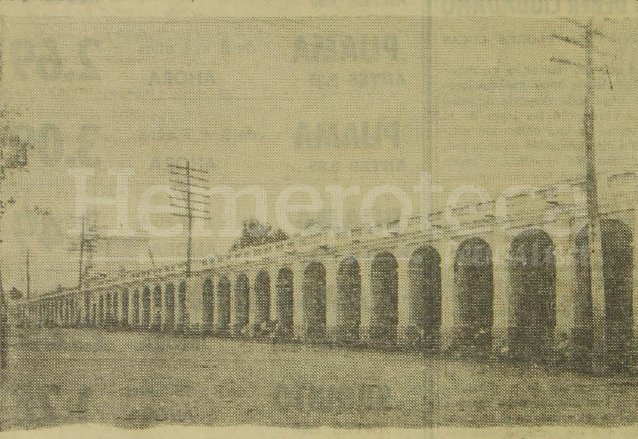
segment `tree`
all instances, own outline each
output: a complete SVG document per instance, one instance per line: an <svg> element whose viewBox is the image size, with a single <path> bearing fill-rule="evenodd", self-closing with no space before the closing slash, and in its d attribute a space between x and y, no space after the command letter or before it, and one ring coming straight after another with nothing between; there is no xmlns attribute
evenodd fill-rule
<svg viewBox="0 0 638 439"><path fill-rule="evenodd" d="M10 290L10 294L9 297L13 300L18 300L22 299L23 295L21 291L20 291L15 287L14 287Z"/></svg>
<svg viewBox="0 0 638 439"><path fill-rule="evenodd" d="M288 235L283 230L279 229L273 231L272 226L260 222L256 219L252 218L244 221L241 235L236 240L231 247L231 250L237 250L243 248L257 246L269 243L283 241L288 239Z"/></svg>

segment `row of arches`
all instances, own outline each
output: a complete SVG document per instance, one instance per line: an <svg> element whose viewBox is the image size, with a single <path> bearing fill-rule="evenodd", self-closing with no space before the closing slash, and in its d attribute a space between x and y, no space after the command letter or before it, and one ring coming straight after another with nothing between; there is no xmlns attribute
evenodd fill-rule
<svg viewBox="0 0 638 439"><path fill-rule="evenodd" d="M374 256L370 265L370 288L369 319L362 334L362 275L359 261L354 255L342 259L337 267L336 282L335 326L330 328L330 338L353 342L364 337L369 340L392 341L397 338L399 329L406 331L406 337L421 340L426 346L437 348L441 342L442 299L441 256L435 248L423 245L414 251L408 261L408 285L399 285L398 262L392 252L382 251ZM537 357L549 354L555 346L556 308L556 249L551 237L539 228L521 232L510 244L508 261L510 322L508 330L509 355L516 357ZM249 325L260 330L265 327L281 335L292 335L294 302L293 270L282 266L273 277L265 270L258 272L252 283L244 272L232 278L222 275L215 286L210 278L203 285L204 322L208 327L239 332L248 330ZM492 348L494 316L494 261L491 247L484 239L473 237L462 242L455 251L453 264L455 347L468 350L488 351ZM601 227L603 251L608 344L612 362L622 363L629 350L633 318L631 305L633 264L632 233L627 225L617 220L603 220ZM326 268L321 261L311 261L303 268L301 284L302 335L311 339L327 338ZM587 230L583 229L577 236L575 251L578 287L575 296L577 350L586 354L591 348L591 293L589 289ZM408 288L408 328L399 328L398 288ZM270 306L271 296L277 306Z"/></svg>
<svg viewBox="0 0 638 439"><path fill-rule="evenodd" d="M408 258L406 284L399 283L399 262L391 252L381 251L365 262L352 255L340 260L335 272L336 279L327 279L327 268L320 260L309 261L298 274L286 266L274 271L261 270L251 278L245 273L205 279L202 286L202 320L204 329L227 331L231 333L275 334L285 337L301 335L308 339L335 339L341 341L369 340L392 343L400 335L434 348L441 346L443 299L441 256L435 248L427 245L416 249ZM529 229L516 236L509 245L508 272L508 354L515 357L543 357L556 347L557 303L557 271L561 270L552 238L541 229ZM29 311L41 325L82 324L93 326L118 325L154 329L176 329L187 324L186 285L184 281L179 284L168 283L112 292L106 291L84 300L84 312L80 312L82 298L51 299L30 306ZM503 282L502 278L495 279L492 249L486 240L472 236L460 243L453 254L451 293L452 301L446 301L446 313L453 313L454 347L478 351L490 351L493 344L495 282ZM618 220L606 219L601 221L606 337L610 365L619 367L628 364L633 323L633 236L630 227ZM574 288L572 337L575 355L587 364L593 341L588 231L585 227L576 235L573 250ZM399 328L399 288L408 302ZM329 282L333 289L334 303L328 303L327 290ZM330 329L327 323L330 308Z"/></svg>
<svg viewBox="0 0 638 439"><path fill-rule="evenodd" d="M147 286L130 291L126 288L120 293L116 292L112 293L108 292L98 295L95 301L91 302L89 296L85 297L85 324L89 326L98 326L111 327L120 326L125 327L144 328L156 330L169 330L178 329L184 326L188 320L188 315L186 307L186 282L182 281L176 290L174 283L167 283L162 290L162 285Z"/></svg>
<svg viewBox="0 0 638 439"><path fill-rule="evenodd" d="M227 275L220 276L215 286L211 278L205 280L202 287L203 321L206 328L231 329L237 332L246 331L249 323L258 331L269 325L281 335L291 335L293 331L294 298L293 271L287 267L282 267L276 273L274 280L266 269L258 272L252 285L253 302L250 298L250 281L245 273L237 274L233 283ZM398 318L398 262L390 252L381 252L372 261L372 278L371 283L373 294L372 312L373 316L367 337L377 340L390 340L396 337ZM423 247L415 252L410 269L414 300L414 320L422 321L421 327L429 333L437 331L440 324L440 257L432 247ZM342 260L337 271L336 340L357 340L361 338L361 271L359 262L353 255ZM322 262L313 261L304 266L301 293L303 316L303 336L312 339L321 339L327 336L326 268ZM271 295L275 301L274 315L271 315Z"/></svg>

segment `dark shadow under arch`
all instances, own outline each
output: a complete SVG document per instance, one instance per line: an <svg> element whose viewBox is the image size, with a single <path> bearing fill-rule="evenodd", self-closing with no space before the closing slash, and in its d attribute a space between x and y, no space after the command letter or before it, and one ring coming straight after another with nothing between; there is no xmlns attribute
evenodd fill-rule
<svg viewBox="0 0 638 439"><path fill-rule="evenodd" d="M202 288L202 317L203 331L207 332L212 330L213 321L214 313L214 289L213 282L211 278L206 278L203 283Z"/></svg>
<svg viewBox="0 0 638 439"><path fill-rule="evenodd" d="M544 231L537 229L531 229L521 233L514 238L510 246L509 255L509 266L511 290L510 307L513 311L514 326L510 328L508 333L510 355L515 358L538 360L546 359L551 352L553 345L554 331L556 323L556 266L554 245L550 236Z"/></svg>
<svg viewBox="0 0 638 439"><path fill-rule="evenodd" d="M216 329L223 331L228 330L230 325L230 305L231 283L227 276L221 276L217 284L216 305Z"/></svg>
<svg viewBox="0 0 638 439"><path fill-rule="evenodd" d="M485 352L491 350L493 314L493 276L492 253L489 243L479 238L469 238L461 243L455 254L454 266L455 294L456 303L455 314L457 342L461 348L473 351Z"/></svg>
<svg viewBox="0 0 638 439"><path fill-rule="evenodd" d="M314 339L320 339L326 337L326 271L324 265L319 262L312 262L305 267L302 288L302 295L304 315L304 333L307 338Z"/></svg>
<svg viewBox="0 0 638 439"><path fill-rule="evenodd" d="M253 324L258 333L259 332L264 329L270 318L270 277L267 271L263 270L256 275L254 290L254 302L255 306L254 313L254 320Z"/></svg>
<svg viewBox="0 0 638 439"><path fill-rule="evenodd" d="M277 314L276 319L278 323L278 330L279 335L288 337L288 336L292 335L293 327L293 274L292 270L286 267L282 267L278 272L276 284L276 291L277 297L276 302Z"/></svg>
<svg viewBox="0 0 638 439"><path fill-rule="evenodd" d="M247 274L241 273L237 275L235 281L233 314L234 312L233 321L233 330L239 334L243 334L245 331L249 321L249 280Z"/></svg>
<svg viewBox="0 0 638 439"><path fill-rule="evenodd" d="M164 300L164 305L165 313L163 325L163 329L168 331L172 331L175 327L175 287L173 283L169 283L165 285Z"/></svg>
<svg viewBox="0 0 638 439"><path fill-rule="evenodd" d="M440 343L441 307L441 259L439 253L431 246L418 247L412 254L408 264L410 289L409 300L409 321L419 334L407 334L407 338L416 338L422 340L428 348L437 349Z"/></svg>
<svg viewBox="0 0 638 439"><path fill-rule="evenodd" d="M633 291L633 234L631 228L622 221L614 219L603 219L600 224L602 251L605 304L605 333L609 368L613 371L627 370L631 362L631 342L633 335L633 305L632 301ZM585 369L591 363L591 353L593 345L592 318L592 302L590 278L588 227L584 227L577 235L575 243L575 255L577 267L577 285L574 340L574 363Z"/></svg>
<svg viewBox="0 0 638 439"><path fill-rule="evenodd" d="M390 342L395 340L397 335L398 315L398 264L394 255L388 252L383 252L376 255L372 261L371 270L371 290L372 294L371 319L369 331L369 338L374 341Z"/></svg>

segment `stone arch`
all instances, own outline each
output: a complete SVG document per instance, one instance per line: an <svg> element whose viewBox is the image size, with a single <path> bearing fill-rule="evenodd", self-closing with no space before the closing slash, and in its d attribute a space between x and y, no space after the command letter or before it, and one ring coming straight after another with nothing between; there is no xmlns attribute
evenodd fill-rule
<svg viewBox="0 0 638 439"><path fill-rule="evenodd" d="M155 285L153 292L153 300L152 309L153 313L152 318L152 324L151 328L155 330L160 330L162 326L162 290L160 285Z"/></svg>
<svg viewBox="0 0 638 439"><path fill-rule="evenodd" d="M119 313L120 309L119 304L119 295L117 291L113 291L112 302L113 308L112 313L113 325L115 326L119 326Z"/></svg>
<svg viewBox="0 0 638 439"><path fill-rule="evenodd" d="M270 277L267 271L261 270L256 276L254 290L254 301L255 305L254 316L255 320L253 323L258 330L268 322L270 317Z"/></svg>
<svg viewBox="0 0 638 439"><path fill-rule="evenodd" d="M185 330L188 324L189 320L186 304L186 299L187 285L186 280L182 280L179 285L178 294L178 314L177 316L178 320L176 329L179 331Z"/></svg>
<svg viewBox="0 0 638 439"><path fill-rule="evenodd" d="M98 322L98 317L97 304L95 303L92 304L91 320L91 324L93 327L97 326Z"/></svg>
<svg viewBox="0 0 638 439"><path fill-rule="evenodd" d="M123 289L121 296L121 311L122 315L121 324L122 327L128 327L131 323L129 319L129 289Z"/></svg>
<svg viewBox="0 0 638 439"><path fill-rule="evenodd" d="M633 289L633 233L628 225L618 219L603 219L600 224L605 302L605 335L607 344L608 364L611 371L626 370L630 364L631 342L633 335L633 307L632 303ZM577 272L577 285L575 323L576 331L574 338L576 361L582 361L588 365L593 344L592 319L592 303L590 279L589 248L588 228L584 227L577 235L575 239Z"/></svg>
<svg viewBox="0 0 638 439"><path fill-rule="evenodd" d="M321 262L315 261L308 264L304 270L302 288L304 319L304 330L305 336L311 339L317 339L324 338L326 334L326 271L324 266Z"/></svg>
<svg viewBox="0 0 638 439"><path fill-rule="evenodd" d="M430 348L438 348L440 341L441 311L441 258L437 250L430 246L423 246L416 249L411 256L408 263L409 279L409 323L411 327L406 329L408 339L423 340L426 346ZM416 334L411 332L416 329Z"/></svg>
<svg viewBox="0 0 638 439"><path fill-rule="evenodd" d="M104 311L104 326L112 326L113 322L112 309L113 311L112 298L111 293L107 292L105 296Z"/></svg>
<svg viewBox="0 0 638 439"><path fill-rule="evenodd" d="M170 282L166 284L164 295L164 305L165 313L164 320L163 329L169 331L173 330L175 327L175 288L174 283Z"/></svg>
<svg viewBox="0 0 638 439"><path fill-rule="evenodd" d="M513 239L509 251L509 266L511 290L510 307L513 313L514 328L510 328L509 343L510 354L515 358L545 359L552 349L554 330L556 323L556 272L555 249L551 237L545 232L539 229L531 229L522 232Z"/></svg>
<svg viewBox="0 0 638 439"><path fill-rule="evenodd" d="M217 292L216 297L217 301L215 305L216 307L216 328L223 331L228 330L230 325L230 305L231 285L230 281L226 275L220 276L217 286Z"/></svg>
<svg viewBox="0 0 638 439"><path fill-rule="evenodd" d="M293 271L287 267L283 267L278 270L276 285L276 292L277 296L276 303L277 316L276 316L279 326L279 330L282 335L288 336L292 335L293 325Z"/></svg>
<svg viewBox="0 0 638 439"><path fill-rule="evenodd" d="M140 292L137 288L133 291L132 308L132 325L136 327L140 326L141 322L140 303Z"/></svg>
<svg viewBox="0 0 638 439"><path fill-rule="evenodd" d="M239 273L235 279L234 294L234 305L233 309L234 315L233 321L234 331L241 334L247 326L249 321L249 281L248 276L244 273Z"/></svg>
<svg viewBox="0 0 638 439"><path fill-rule="evenodd" d="M141 301L141 321L140 326L145 329L149 329L151 322L151 291L149 287L145 286L143 290Z"/></svg>
<svg viewBox="0 0 638 439"><path fill-rule="evenodd" d="M104 296L100 294L98 302L98 323L99 327L104 325L105 317Z"/></svg>
<svg viewBox="0 0 638 439"><path fill-rule="evenodd" d="M461 347L475 351L485 351L491 349L492 337L493 309L493 270L492 251L488 243L482 239L476 237L467 239L460 244L456 252L453 266L454 274L456 308L455 313L456 329L458 333L458 341Z"/></svg>
<svg viewBox="0 0 638 439"><path fill-rule="evenodd" d="M214 287L213 282L211 278L206 278L203 283L202 288L202 315L203 331L209 331L212 329L214 312Z"/></svg>
<svg viewBox="0 0 638 439"><path fill-rule="evenodd" d="M360 339L361 307L361 276L359 263L354 256L348 256L340 262L337 272L337 321L336 336L337 340L346 341L354 341Z"/></svg>
<svg viewBox="0 0 638 439"><path fill-rule="evenodd" d="M384 342L390 342L396 340L398 320L398 264L396 259L392 253L385 251L376 255L372 261L371 268L371 306L371 318L369 332L369 336L371 340Z"/></svg>

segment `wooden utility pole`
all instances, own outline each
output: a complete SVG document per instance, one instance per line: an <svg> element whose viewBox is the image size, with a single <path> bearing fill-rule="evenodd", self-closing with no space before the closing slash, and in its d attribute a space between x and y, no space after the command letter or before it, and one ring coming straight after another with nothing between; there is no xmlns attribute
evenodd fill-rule
<svg viewBox="0 0 638 439"><path fill-rule="evenodd" d="M2 273L0 270L0 369L6 368L8 364L7 357L8 359L8 330L9 330L7 309L8 307L3 287L2 278Z"/></svg>
<svg viewBox="0 0 638 439"><path fill-rule="evenodd" d="M193 168L187 160L185 166L173 165L169 165L172 174L178 178L169 181L178 186L170 188L182 196L175 196L171 195L171 206L177 208L177 212L172 213L172 215L187 218L186 268L186 275L190 277L192 266L192 227L194 218L209 219L209 212L205 207L208 202L209 194L201 191L207 191L210 189L202 184L209 184L208 175L208 171ZM205 206L204 207L194 206L194 204Z"/></svg>
<svg viewBox="0 0 638 439"><path fill-rule="evenodd" d="M606 304L604 286L601 231L599 218L594 127L595 118L594 107L595 79L595 69L593 65L593 49L594 51L592 20L590 19L585 28L585 70L586 74L585 87L584 133L587 166L586 175L589 251L590 281L590 288L592 300L592 322L593 338L592 367L594 372L599 373L604 372L607 367L607 333Z"/></svg>
<svg viewBox="0 0 638 439"><path fill-rule="evenodd" d="M192 194L190 190L191 186L191 178L190 163L188 160L186 163L186 186L188 190L186 192L187 202L186 200L187 222L187 238L186 261L186 271L188 277L191 272L192 246L192 219L193 221L192 212Z"/></svg>
<svg viewBox="0 0 638 439"><path fill-rule="evenodd" d="M606 371L608 358L606 302L605 298L601 232L598 205L598 191L596 169L595 138L594 132L595 118L594 105L596 70L593 57L594 49L594 34L603 35L593 28L593 21L591 17L586 23L573 22L584 30L584 37L582 41L568 37L553 35L556 39L583 48L585 61L583 65L561 58L551 58L555 62L576 66L583 69L585 73L585 84L583 120L586 166L586 178L588 249L587 262L589 266L589 284L592 307L592 353L591 363L593 373L602 373Z"/></svg>
<svg viewBox="0 0 638 439"><path fill-rule="evenodd" d="M84 263L86 224L85 225L86 219L84 216L81 219L82 223L80 239L79 255L78 268L78 291L81 296L79 297L83 297L84 305L84 325L89 327L91 322L90 317L90 299L88 291L85 291L84 286Z"/></svg>
<svg viewBox="0 0 638 439"><path fill-rule="evenodd" d="M26 260L26 300L30 300L30 251L31 250L27 249Z"/></svg>

